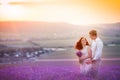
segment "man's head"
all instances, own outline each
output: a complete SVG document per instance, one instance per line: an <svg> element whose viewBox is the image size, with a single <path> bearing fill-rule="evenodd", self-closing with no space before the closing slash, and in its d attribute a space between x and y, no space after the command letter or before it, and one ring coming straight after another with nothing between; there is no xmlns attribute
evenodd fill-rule
<svg viewBox="0 0 120 80"><path fill-rule="evenodd" d="M91 39L94 40L97 38L97 31L95 30L91 30L89 33Z"/></svg>

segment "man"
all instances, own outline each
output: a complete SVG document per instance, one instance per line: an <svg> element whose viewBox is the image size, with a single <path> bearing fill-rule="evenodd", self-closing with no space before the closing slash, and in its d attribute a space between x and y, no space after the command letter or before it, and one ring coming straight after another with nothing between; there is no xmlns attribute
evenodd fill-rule
<svg viewBox="0 0 120 80"><path fill-rule="evenodd" d="M92 75L96 76L98 72L101 61L102 50L103 48L103 43L101 39L99 38L96 30L91 30L89 33L90 37L92 41L91 45L92 55L92 59L93 57L92 61L93 65L93 70L94 74Z"/></svg>

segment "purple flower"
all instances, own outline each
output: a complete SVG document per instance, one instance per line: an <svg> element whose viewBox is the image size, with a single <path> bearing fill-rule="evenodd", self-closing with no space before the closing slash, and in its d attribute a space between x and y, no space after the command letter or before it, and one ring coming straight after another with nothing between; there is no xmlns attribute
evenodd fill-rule
<svg viewBox="0 0 120 80"><path fill-rule="evenodd" d="M80 51L76 52L76 55L79 57L83 56L82 55L82 53L83 52Z"/></svg>

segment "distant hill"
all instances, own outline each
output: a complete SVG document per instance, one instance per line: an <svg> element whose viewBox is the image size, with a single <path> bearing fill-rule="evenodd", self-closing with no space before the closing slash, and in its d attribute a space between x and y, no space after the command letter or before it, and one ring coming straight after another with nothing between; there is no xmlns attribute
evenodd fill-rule
<svg viewBox="0 0 120 80"><path fill-rule="evenodd" d="M103 40L105 45L112 44L116 44L120 45L120 22L116 23L104 24L97 24L85 26L79 25L75 25L59 22L55 23L43 22L28 22L18 21L20 22L13 21L9 22L5 21L7 22L0 22L0 40L7 40L11 41L12 39L12 41L21 40L21 36L23 41L30 40L34 40L36 41L43 40L41 41L45 40L62 39L60 40L72 39L76 40L81 36L88 35L86 36L90 35L87 33L92 29L96 29L98 31L99 35L102 39Z"/></svg>
<svg viewBox="0 0 120 80"><path fill-rule="evenodd" d="M64 37L62 36L67 37L71 36L70 37L74 36L79 35L84 32L81 32L85 30L86 29L82 26L74 25L60 22L56 23L40 22L24 22L20 21L22 22L0 22L0 32L4 34L6 33L10 33L8 34L12 33L15 34L13 33L18 34L23 34L26 36L34 37L32 36L39 37L45 37L43 36L52 37L50 38L55 37Z"/></svg>
<svg viewBox="0 0 120 80"><path fill-rule="evenodd" d="M70 26L74 26L69 24L63 23L54 23L40 22L0 22L0 31L3 32L17 32L15 31L20 32L31 33L31 32L35 33L33 32L42 32L40 33L44 32L42 33L49 32L47 33L52 32L60 32L62 28L62 31L66 30L65 31L73 27Z"/></svg>
<svg viewBox="0 0 120 80"><path fill-rule="evenodd" d="M91 25L85 26L79 25L75 25L59 22L55 23L43 22L39 22L27 21L29 22L21 21L2 21L4 22L0 22L0 33L4 33L3 34L7 33L11 33L15 34L13 33L23 34L27 36L28 35L39 37L46 36L51 37L55 36L58 37L62 36L67 37L71 36L72 37L76 36L76 37L80 35L87 34L88 34L89 30L94 29L96 29L99 33L100 31L100 35L105 36L115 36L119 37L120 36L119 32L120 34L120 22L116 23L105 24Z"/></svg>
<svg viewBox="0 0 120 80"><path fill-rule="evenodd" d="M116 37L120 37L120 22L117 23L105 24L100 25L102 26L101 31L104 36L109 36L113 37L111 36Z"/></svg>

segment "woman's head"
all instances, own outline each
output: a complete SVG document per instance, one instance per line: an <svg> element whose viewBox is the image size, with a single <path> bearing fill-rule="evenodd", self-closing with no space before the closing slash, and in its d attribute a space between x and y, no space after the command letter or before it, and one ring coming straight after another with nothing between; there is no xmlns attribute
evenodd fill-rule
<svg viewBox="0 0 120 80"><path fill-rule="evenodd" d="M89 44L86 38L82 37L81 37L79 41L76 43L75 48L79 50L83 49L83 45L89 45Z"/></svg>

